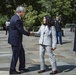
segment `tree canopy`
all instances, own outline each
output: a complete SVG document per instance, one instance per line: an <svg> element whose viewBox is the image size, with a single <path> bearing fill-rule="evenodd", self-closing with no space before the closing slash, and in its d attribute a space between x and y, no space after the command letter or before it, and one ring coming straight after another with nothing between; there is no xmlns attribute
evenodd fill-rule
<svg viewBox="0 0 76 75"><path fill-rule="evenodd" d="M61 18L64 24L69 23L71 23L75 21L76 13L75 15L74 8L74 4L75 0L0 0L0 14L3 15L7 15L9 19L14 13L14 9L15 10L17 6L21 5L25 7L27 10L25 17L26 18L25 22L27 25L28 26L32 25L30 24L34 24L34 25L39 23L39 25L42 20L42 17L46 14L50 15L51 17L55 18L56 15L59 15Z"/></svg>

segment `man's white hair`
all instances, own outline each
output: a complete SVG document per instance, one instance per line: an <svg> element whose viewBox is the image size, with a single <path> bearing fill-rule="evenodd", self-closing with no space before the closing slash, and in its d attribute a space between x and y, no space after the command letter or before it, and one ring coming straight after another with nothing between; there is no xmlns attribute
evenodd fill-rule
<svg viewBox="0 0 76 75"><path fill-rule="evenodd" d="M20 6L16 8L16 12L24 12L24 10L25 12L24 7Z"/></svg>

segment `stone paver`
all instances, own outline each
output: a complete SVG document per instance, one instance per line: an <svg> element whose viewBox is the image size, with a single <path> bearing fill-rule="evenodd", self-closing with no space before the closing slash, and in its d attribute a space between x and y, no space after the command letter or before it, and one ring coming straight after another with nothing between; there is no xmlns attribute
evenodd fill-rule
<svg viewBox="0 0 76 75"><path fill-rule="evenodd" d="M64 32L65 36L63 38L63 45L59 45L58 43L57 48L54 52L54 53L56 56L57 64L59 73L55 75L76 75L76 59L74 51L73 53L73 48L74 34L72 31L71 33L69 29L64 29ZM40 75L36 72L39 70L39 61L40 63L39 56L39 45L38 43L39 37L32 37L32 36L30 37L24 36L23 41L23 45L25 50L26 60L26 66L30 71L26 73L20 74L23 75ZM12 52L11 47L8 43L7 41L8 37L9 36L5 35L5 31L0 31L0 75L9 75L9 67L10 65ZM50 75L51 70L48 70L48 68L51 68L50 63L48 56L47 52L46 54L45 52L45 60L47 71L45 73L39 74L42 75ZM17 71L18 69L18 63L17 65Z"/></svg>

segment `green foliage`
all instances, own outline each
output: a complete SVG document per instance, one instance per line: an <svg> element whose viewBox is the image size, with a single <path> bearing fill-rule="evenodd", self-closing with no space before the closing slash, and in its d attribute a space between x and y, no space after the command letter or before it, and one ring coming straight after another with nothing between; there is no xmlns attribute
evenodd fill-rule
<svg viewBox="0 0 76 75"><path fill-rule="evenodd" d="M2 26L5 22L6 20L7 22L8 18L5 14L4 16L0 14L0 27L2 27Z"/></svg>
<svg viewBox="0 0 76 75"><path fill-rule="evenodd" d="M42 8L42 11L45 12L50 13L52 9L52 4L50 0L39 0L38 4L39 3L40 3Z"/></svg>
<svg viewBox="0 0 76 75"><path fill-rule="evenodd" d="M42 9L41 11L46 12L47 12L53 17L57 16L55 15L60 15L62 20L63 20L64 23L72 21L71 20L71 18L76 17L72 14L74 14L74 10L72 9L74 9L72 5L73 5L73 0L39 0L39 4L40 2L42 6L41 5ZM72 20L73 22L73 19Z"/></svg>
<svg viewBox="0 0 76 75"><path fill-rule="evenodd" d="M26 10L26 14L24 18L24 22L28 28L29 27L30 27L34 25L36 26L36 23L38 26L41 22L42 24L42 19L44 15L48 15L46 14L53 16L51 17L55 17L57 14L60 15L62 20L64 24L68 23L75 22L76 18L76 14L74 12L74 1L76 1L76 0L0 0L0 11L2 15L7 15L11 16L15 13L13 13L17 6L25 4L23 5L28 8L24 8L28 10Z"/></svg>
<svg viewBox="0 0 76 75"><path fill-rule="evenodd" d="M42 20L45 15L51 15L47 12L45 12L41 11L41 12L38 16L38 20L39 20L41 24L42 22Z"/></svg>
<svg viewBox="0 0 76 75"><path fill-rule="evenodd" d="M25 26L30 28L32 26L35 24L37 17L37 11L33 10L32 6L28 6L28 7L24 9L28 9L26 10L26 14L24 18L24 22Z"/></svg>

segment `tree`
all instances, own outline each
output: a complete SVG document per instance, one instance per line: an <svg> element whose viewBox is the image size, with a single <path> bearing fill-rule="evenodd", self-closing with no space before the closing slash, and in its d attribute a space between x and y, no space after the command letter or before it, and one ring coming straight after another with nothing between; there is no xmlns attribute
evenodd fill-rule
<svg viewBox="0 0 76 75"><path fill-rule="evenodd" d="M3 17L0 13L0 27L2 27L2 26L8 19L8 18L5 14Z"/></svg>
<svg viewBox="0 0 76 75"><path fill-rule="evenodd" d="M74 17L73 14L74 13L72 5L73 0L39 0L39 4L40 2L42 6L42 10L41 11L50 13L51 16L54 17L58 14L59 15L60 15L64 23L69 22L70 22L74 19L71 20L72 17Z"/></svg>
<svg viewBox="0 0 76 75"><path fill-rule="evenodd" d="M57 14L60 15L62 20L63 20L64 24L68 23L66 22L70 22L70 23L75 21L76 14L74 12L74 1L76 1L76 0L0 0L0 13L3 15L8 15L6 16L10 17L14 14L14 10L15 10L17 6L21 5L26 4L27 10L30 5L32 7L32 11L31 9L29 13L29 10L27 14L28 14L28 17L30 15L31 16L32 15L33 16L34 13L36 16L35 21L34 22L30 20L29 19L29 23L33 22L33 24L37 24L38 23L39 25L42 20L42 17L47 14L54 18ZM27 15L26 14L27 19L28 19ZM31 14L32 12L33 14Z"/></svg>
<svg viewBox="0 0 76 75"><path fill-rule="evenodd" d="M35 23L36 23L37 15L37 11L35 10L33 10L32 6L27 6L29 7L25 8L26 12L26 14L24 18L24 23L25 27L29 30L32 30ZM26 11L26 9L27 9L27 10Z"/></svg>

